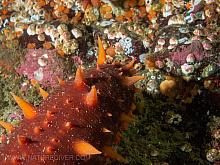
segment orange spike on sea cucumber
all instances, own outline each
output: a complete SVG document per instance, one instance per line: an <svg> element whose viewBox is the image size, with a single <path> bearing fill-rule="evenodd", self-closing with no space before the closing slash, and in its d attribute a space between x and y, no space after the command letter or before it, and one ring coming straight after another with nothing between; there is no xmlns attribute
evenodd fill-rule
<svg viewBox="0 0 220 165"><path fill-rule="evenodd" d="M49 146L48 146L45 148L45 152L48 154L52 154L55 150L53 147Z"/></svg>
<svg viewBox="0 0 220 165"><path fill-rule="evenodd" d="M130 116L124 113L122 113L120 119L122 122L130 123L131 122L134 120L133 116Z"/></svg>
<svg viewBox="0 0 220 165"><path fill-rule="evenodd" d="M19 145L23 145L31 142L31 139L27 138L27 137L22 135L18 135L17 137L18 143Z"/></svg>
<svg viewBox="0 0 220 165"><path fill-rule="evenodd" d="M39 85L38 84L37 80L33 79L30 80L32 85L35 86Z"/></svg>
<svg viewBox="0 0 220 165"><path fill-rule="evenodd" d="M111 113L107 113L108 118L109 117L112 117L112 114Z"/></svg>
<svg viewBox="0 0 220 165"><path fill-rule="evenodd" d="M65 83L65 81L58 77L57 78L57 79L60 85L64 85Z"/></svg>
<svg viewBox="0 0 220 165"><path fill-rule="evenodd" d="M142 80L146 77L142 76L133 76L131 77L124 77L122 81L123 84L127 86L130 86L134 84L140 80Z"/></svg>
<svg viewBox="0 0 220 165"><path fill-rule="evenodd" d="M129 63L122 67L123 70L127 70L132 69L136 60L135 59L131 59L133 60L129 62Z"/></svg>
<svg viewBox="0 0 220 165"><path fill-rule="evenodd" d="M106 128L103 128L102 132L103 131L105 133L110 133L111 131Z"/></svg>
<svg viewBox="0 0 220 165"><path fill-rule="evenodd" d="M60 142L60 140L56 138L51 138L51 142L54 144L59 144Z"/></svg>
<svg viewBox="0 0 220 165"><path fill-rule="evenodd" d="M35 134L40 134L43 130L44 129L38 126L36 126L33 131L34 131Z"/></svg>
<svg viewBox="0 0 220 165"><path fill-rule="evenodd" d="M73 124L70 122L66 122L65 124L65 128L69 129L73 128Z"/></svg>
<svg viewBox="0 0 220 165"><path fill-rule="evenodd" d="M30 104L24 100L17 96L15 94L11 92L12 95L14 99L19 106L22 110L25 118L28 119L33 119L37 114L37 113L34 107Z"/></svg>
<svg viewBox="0 0 220 165"><path fill-rule="evenodd" d="M40 95L44 98L42 99L46 99L49 95L49 93L45 91L45 90L40 87L39 88Z"/></svg>
<svg viewBox="0 0 220 165"><path fill-rule="evenodd" d="M97 65L101 65L105 63L106 57L106 52L105 51L101 40L99 36L98 38L98 54Z"/></svg>
<svg viewBox="0 0 220 165"><path fill-rule="evenodd" d="M44 98L42 99L46 99L49 95L49 93L48 93L42 88L40 86L36 80L35 79L31 79L31 84L39 89L39 94Z"/></svg>
<svg viewBox="0 0 220 165"><path fill-rule="evenodd" d="M92 86L91 90L87 95L86 93L85 101L88 106L93 106L97 105L98 100L97 95L97 91L95 86Z"/></svg>
<svg viewBox="0 0 220 165"><path fill-rule="evenodd" d="M73 149L77 154L82 156L89 155L95 155L103 153L98 150L93 146L87 142L82 140L77 140L79 141L75 141L73 144Z"/></svg>
<svg viewBox="0 0 220 165"><path fill-rule="evenodd" d="M78 67L76 73L75 77L74 82L77 87L83 87L85 84L84 74L82 68L80 67Z"/></svg>
<svg viewBox="0 0 220 165"><path fill-rule="evenodd" d="M119 161L119 162L128 163L128 161L119 154L118 155L117 151L110 146L104 146L103 151L103 153L110 157Z"/></svg>
<svg viewBox="0 0 220 165"><path fill-rule="evenodd" d="M136 106L135 103L132 103L130 108L132 112L135 110L136 110Z"/></svg>
<svg viewBox="0 0 220 165"><path fill-rule="evenodd" d="M3 127L10 133L13 131L14 127L12 124L2 121L0 121L0 125Z"/></svg>

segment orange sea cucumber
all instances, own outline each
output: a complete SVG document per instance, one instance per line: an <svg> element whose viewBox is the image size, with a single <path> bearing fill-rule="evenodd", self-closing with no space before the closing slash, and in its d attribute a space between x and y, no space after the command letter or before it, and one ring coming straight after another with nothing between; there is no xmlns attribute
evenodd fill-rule
<svg viewBox="0 0 220 165"><path fill-rule="evenodd" d="M134 93L134 89L133 84L144 77L140 76L135 76L127 77L134 61L125 66L118 64L104 64L106 56L99 38L99 54L97 66L84 72L79 66L74 80L70 80L64 83L46 98L38 108L34 107L14 94L12 93L13 97L23 111L25 118L18 127L12 129L7 141L0 149L0 164L5 165L21 164L28 165L59 165L64 164L68 165L77 164L98 164L95 157L102 154L112 157L121 161L125 161L121 156L114 152L111 146L116 136L132 118L132 111L135 107L132 102ZM1 124L4 128L5 123ZM7 125L6 129L11 127Z"/></svg>

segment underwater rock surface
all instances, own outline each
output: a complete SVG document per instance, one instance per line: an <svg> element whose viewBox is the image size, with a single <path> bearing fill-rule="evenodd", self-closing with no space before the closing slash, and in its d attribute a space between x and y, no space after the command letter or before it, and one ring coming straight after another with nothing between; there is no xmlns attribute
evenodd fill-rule
<svg viewBox="0 0 220 165"><path fill-rule="evenodd" d="M101 100L104 107L111 100L119 97L112 105L126 105L133 102L132 107L133 111L122 117L123 122L119 122L118 118L108 125L114 128L118 128L118 122L123 124L123 131L118 132L110 129L105 130L112 137L104 141L108 144L113 144L113 148L107 148L108 153L86 162L90 164L117 164L170 165L182 164L197 165L220 165L220 103L220 4L219 0L159 0L155 1L149 0L1 0L0 5L0 138L0 143L7 142L10 135L10 128L15 127L21 128L26 119L20 108L13 99L11 92L21 97L39 109L41 103L45 104L47 98L50 93L56 94L56 89L61 89L64 82L68 82L75 78L77 68L88 70L95 68L102 70L98 65L115 66L121 68L117 72L118 76L135 76L134 79L126 79L122 81L111 82L115 70L109 70L109 78L95 82L106 87L104 93L97 91L98 95L109 95L108 100ZM122 100L127 90L116 85L114 90L106 90L121 82L135 84L135 102L132 96ZM100 141L98 134L87 131L90 144ZM124 106L123 111L116 108L119 114L123 112L128 112L130 107ZM93 115L102 118L102 110L93 113ZM48 164L58 164L67 163L62 161L55 163L49 160ZM59 124L65 115L56 118ZM81 95L76 89L73 95ZM77 103L80 96L75 98L73 102ZM105 71L100 73L98 77L105 75ZM96 79L95 74L90 77ZM102 123L95 126L102 127ZM86 143L79 143L86 147ZM18 128L17 134L21 134ZM4 153L0 160L4 159ZM82 160L80 164L86 163ZM90 85L94 85L93 80Z"/></svg>

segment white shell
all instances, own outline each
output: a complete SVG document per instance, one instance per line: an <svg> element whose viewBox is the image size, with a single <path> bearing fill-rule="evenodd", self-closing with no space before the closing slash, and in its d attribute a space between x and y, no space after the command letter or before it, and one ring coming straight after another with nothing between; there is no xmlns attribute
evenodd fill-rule
<svg viewBox="0 0 220 165"><path fill-rule="evenodd" d="M176 45L169 45L168 48L170 50L176 47L174 46Z"/></svg>
<svg viewBox="0 0 220 165"><path fill-rule="evenodd" d="M190 53L190 54L187 55L186 60L187 63L194 63L195 61L195 56L194 55Z"/></svg>
<svg viewBox="0 0 220 165"><path fill-rule="evenodd" d="M144 53L144 54L139 55L139 58L140 62L144 62L146 58L147 54Z"/></svg>
<svg viewBox="0 0 220 165"><path fill-rule="evenodd" d="M212 45L206 42L203 42L202 44L204 49L207 50L211 50L212 49Z"/></svg>
<svg viewBox="0 0 220 165"><path fill-rule="evenodd" d="M186 24L186 23L184 19L183 15L174 15L176 16L172 16L168 21L168 25L179 24Z"/></svg>
<svg viewBox="0 0 220 165"><path fill-rule="evenodd" d="M150 46L150 40L147 38L146 38L143 40L143 44L145 48L149 48Z"/></svg>
<svg viewBox="0 0 220 165"><path fill-rule="evenodd" d="M71 9L72 8L74 4L73 5L73 1L69 1L66 5L68 9Z"/></svg>
<svg viewBox="0 0 220 165"><path fill-rule="evenodd" d="M48 58L48 54L43 54L42 57L46 58L47 60Z"/></svg>
<svg viewBox="0 0 220 165"><path fill-rule="evenodd" d="M71 37L69 32L64 32L64 33L60 35L60 39L63 40L65 41L63 42L70 40L70 36Z"/></svg>
<svg viewBox="0 0 220 165"><path fill-rule="evenodd" d="M71 32L75 38L77 38L82 37L82 33L79 29L75 28L71 30Z"/></svg>
<svg viewBox="0 0 220 165"><path fill-rule="evenodd" d="M42 34L38 34L38 40L41 41L45 41L45 36L42 32Z"/></svg>
<svg viewBox="0 0 220 165"><path fill-rule="evenodd" d="M171 37L169 41L170 45L177 45L178 43L178 41L176 37Z"/></svg>
<svg viewBox="0 0 220 165"><path fill-rule="evenodd" d="M45 33L46 35L50 35L52 30L53 29L54 29L56 28L52 25L46 25L45 29Z"/></svg>
<svg viewBox="0 0 220 165"><path fill-rule="evenodd" d="M60 34L62 34L64 32L68 31L68 27L64 24L60 24L57 28L57 32Z"/></svg>
<svg viewBox="0 0 220 165"><path fill-rule="evenodd" d="M56 29L52 29L50 33L50 36L53 41L54 39L59 37L59 34L57 30Z"/></svg>
<svg viewBox="0 0 220 165"><path fill-rule="evenodd" d="M158 40L158 44L163 46L165 43L165 39L161 38L159 39Z"/></svg>
<svg viewBox="0 0 220 165"><path fill-rule="evenodd" d="M193 32L193 34L197 36L201 36L202 35L202 31L199 29L195 29Z"/></svg>
<svg viewBox="0 0 220 165"><path fill-rule="evenodd" d="M153 52L158 52L163 49L163 46L161 45L156 45L155 47L155 51Z"/></svg>
<svg viewBox="0 0 220 165"><path fill-rule="evenodd" d="M13 22L17 22L18 20L18 15L15 13L13 13L10 17L10 21Z"/></svg>
<svg viewBox="0 0 220 165"><path fill-rule="evenodd" d="M46 66L47 64L47 63L46 59L40 58L38 60L38 64L42 67Z"/></svg>
<svg viewBox="0 0 220 165"><path fill-rule="evenodd" d="M27 30L27 34L30 35L35 35L36 33L36 25L34 24L32 24L28 26Z"/></svg>
<svg viewBox="0 0 220 165"><path fill-rule="evenodd" d="M194 66L193 65L185 64L187 63L183 64L181 67L181 70L184 75L186 75L190 74L194 72Z"/></svg>
<svg viewBox="0 0 220 165"><path fill-rule="evenodd" d="M43 25L36 25L36 34L40 34L44 32L44 28Z"/></svg>
<svg viewBox="0 0 220 165"><path fill-rule="evenodd" d="M171 15L172 15L172 6L171 5L167 3L168 4L165 4L162 10L163 16L163 17L167 17Z"/></svg>
<svg viewBox="0 0 220 165"><path fill-rule="evenodd" d="M181 38L177 41L180 43L184 43L189 40L187 37L182 37L184 38Z"/></svg>
<svg viewBox="0 0 220 165"><path fill-rule="evenodd" d="M34 78L39 81L43 80L43 69L41 68L37 69L39 70L34 71Z"/></svg>

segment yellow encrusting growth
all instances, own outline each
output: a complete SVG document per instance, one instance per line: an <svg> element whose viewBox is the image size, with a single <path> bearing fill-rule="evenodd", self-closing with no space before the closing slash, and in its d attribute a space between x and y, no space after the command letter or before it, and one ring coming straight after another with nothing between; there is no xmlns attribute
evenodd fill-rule
<svg viewBox="0 0 220 165"><path fill-rule="evenodd" d="M37 114L37 113L34 107L30 104L24 100L17 96L13 93L11 92L12 95L16 102L22 110L25 118L28 119L33 119Z"/></svg>
<svg viewBox="0 0 220 165"><path fill-rule="evenodd" d="M105 63L106 57L106 52L105 51L101 40L99 36L98 38L98 54L97 65L101 65Z"/></svg>
<svg viewBox="0 0 220 165"><path fill-rule="evenodd" d="M10 133L13 131L14 127L12 124L2 121L0 121L0 125L4 128Z"/></svg>
<svg viewBox="0 0 220 165"><path fill-rule="evenodd" d="M101 152L94 147L92 145L85 141L81 140L76 140L73 144L73 150L78 154L82 156L91 155L95 155L103 153Z"/></svg>

